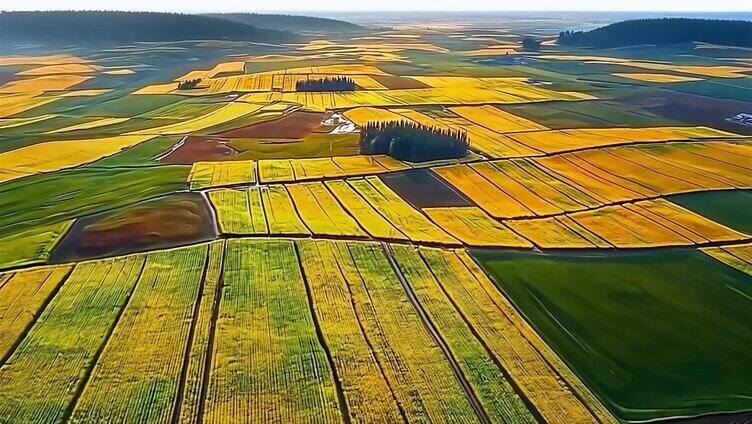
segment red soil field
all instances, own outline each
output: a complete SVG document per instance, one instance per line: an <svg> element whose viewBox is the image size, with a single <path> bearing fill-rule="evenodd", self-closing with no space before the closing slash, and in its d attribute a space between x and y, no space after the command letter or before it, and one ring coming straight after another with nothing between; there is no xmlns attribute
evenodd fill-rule
<svg viewBox="0 0 752 424"><path fill-rule="evenodd" d="M214 138L197 136L188 136L181 146L159 160L162 162L172 164L185 164L190 165L197 161L213 161L222 160L238 155L237 151L224 144L222 140Z"/></svg>
<svg viewBox="0 0 752 424"><path fill-rule="evenodd" d="M429 88L429 86L419 81L409 78L399 76L385 75L374 75L370 76L376 80L376 81L390 89L416 89Z"/></svg>
<svg viewBox="0 0 752 424"><path fill-rule="evenodd" d="M299 139L305 137L320 126L322 121L330 117L329 113L297 111L276 120L247 126L216 134L216 136L227 138L270 138Z"/></svg>

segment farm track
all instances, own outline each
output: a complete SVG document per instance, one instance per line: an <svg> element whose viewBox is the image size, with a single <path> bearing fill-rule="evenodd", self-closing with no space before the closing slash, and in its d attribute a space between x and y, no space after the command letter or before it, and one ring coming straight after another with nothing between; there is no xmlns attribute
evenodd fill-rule
<svg viewBox="0 0 752 424"><path fill-rule="evenodd" d="M463 373L460 367L443 338L433 324L418 300L400 269L395 259L392 251L389 245L384 242L380 242L385 254L390 265L397 276L410 302L418 314L422 322L444 354L449 363L456 378L460 384L468 399L479 421L484 424L492 423Z"/></svg>
<svg viewBox="0 0 752 424"><path fill-rule="evenodd" d="M190 362L190 353L192 349L198 318L203 296L207 274L209 267L209 262L211 258L209 249L207 248L201 279L194 306L192 317L183 355L183 363L181 369L173 410L171 423L176 424L180 423L180 415L183 403L188 369Z"/></svg>
<svg viewBox="0 0 752 424"><path fill-rule="evenodd" d="M320 325L319 320L314 310L314 301L311 292L311 288L300 261L301 256L297 242L294 246L295 253L300 269L305 289L309 312L311 316L317 339L324 352L332 372L333 381L336 388L337 397L340 411L342 415L344 424L351 424L351 419L341 380L330 349L326 341Z"/></svg>
<svg viewBox="0 0 752 424"><path fill-rule="evenodd" d="M309 234L221 234L213 240L228 240L245 238L266 239L287 239L298 240L305 239L339 241L370 241L385 242L391 244L441 248L480 248L486 250L534 251L557 253L581 253L586 254L591 253L656 251L676 249L689 250L694 250L702 248L732 246L748 244L752 238L730 241L714 241L698 243L691 245L667 245L644 247L563 247L543 248L533 243L533 248L527 247L501 246L473 246L461 243L448 244L439 242L415 241L400 239L372 238L368 237ZM159 251L191 246L197 244L206 243L206 241L195 243L189 243L154 249L141 250L117 255L80 259L83 261L87 260L104 259L126 255ZM4 270L1 272L11 272L20 271L46 265L30 264ZM585 210L581 212L597 210L606 206L612 206L636 203L635 199ZM78 262L49 263L55 265L74 264ZM663 197L658 195L655 199ZM639 199L643 200L655 200L653 199Z"/></svg>
<svg viewBox="0 0 752 424"><path fill-rule="evenodd" d="M196 420L196 424L202 424L204 415L207 392L209 384L214 348L214 344L216 337L216 325L219 314L223 288L224 274L225 256L227 252L227 245L223 242L222 252L219 267L220 272L216 289L214 294L211 317L209 324L209 328L206 357L204 362L204 366L202 370L202 380L199 391L198 406Z"/></svg>
<svg viewBox="0 0 752 424"><path fill-rule="evenodd" d="M521 389L517 381L516 382L501 363L496 355L494 355L493 351L477 330L468 319L457 303L441 284L437 284L438 288L446 297L457 313L467 326L470 331L473 335L483 347L493 362L503 374L505 378L514 389L514 390L520 397L530 412L538 422L542 423L546 422L538 409L529 398L524 393ZM426 260L424 256L420 255L421 259L431 273L434 279L438 280L437 276L434 270ZM556 370L551 364L547 364L553 369ZM567 381L559 375L565 383Z"/></svg>

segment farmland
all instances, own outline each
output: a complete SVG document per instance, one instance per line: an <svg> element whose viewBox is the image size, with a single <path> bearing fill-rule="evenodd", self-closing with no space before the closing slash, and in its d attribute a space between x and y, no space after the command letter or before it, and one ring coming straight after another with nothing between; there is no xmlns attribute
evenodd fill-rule
<svg viewBox="0 0 752 424"><path fill-rule="evenodd" d="M372 15L341 31L323 29L255 43L246 39L74 42L67 46L6 43L0 61L0 423L511 423L624 423L702 420L743 423L752 412L752 373L748 352L752 339L752 129L749 122L752 67L742 47L689 43L597 50L558 44L559 30L605 24L598 16L566 20ZM395 158L392 147L421 132L464 141L467 154ZM371 154L363 148L367 133L395 126L387 153ZM523 49L523 36L542 41L540 52ZM331 81L347 81L349 89L328 90Z"/></svg>

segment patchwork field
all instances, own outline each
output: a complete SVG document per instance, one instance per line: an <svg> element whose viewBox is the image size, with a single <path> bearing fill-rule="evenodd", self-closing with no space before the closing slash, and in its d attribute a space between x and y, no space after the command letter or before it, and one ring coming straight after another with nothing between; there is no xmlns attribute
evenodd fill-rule
<svg viewBox="0 0 752 424"><path fill-rule="evenodd" d="M603 18L532 19L506 18L372 17L351 31L306 31L299 42L258 42L223 40L47 45L3 45L0 72L0 423L600 423L745 423L752 411L752 329L752 128L749 123L752 66L735 47L718 49L695 43L600 50L558 44L559 30L600 26ZM465 150L414 159L448 139ZM540 40L540 52L526 49L522 38Z"/></svg>

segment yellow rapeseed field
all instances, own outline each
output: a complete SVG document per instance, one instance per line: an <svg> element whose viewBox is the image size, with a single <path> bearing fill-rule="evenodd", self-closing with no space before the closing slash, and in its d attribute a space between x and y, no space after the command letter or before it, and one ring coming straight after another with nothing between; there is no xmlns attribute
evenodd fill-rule
<svg viewBox="0 0 752 424"><path fill-rule="evenodd" d="M2 97L2 106L0 109L0 118L6 118L26 111L58 100L58 97L46 96L42 96L42 92L34 92L36 93L20 94L9 94L1 93Z"/></svg>
<svg viewBox="0 0 752 424"><path fill-rule="evenodd" d="M441 350L424 325L414 307L407 301L405 292L379 244L366 242L349 242L347 247L352 260L342 264L342 269L349 286L355 309L365 332L374 348L374 354L391 386L394 395L401 406L408 422L424 422L435 419L440 422L469 423L477 422L477 418Z"/></svg>
<svg viewBox="0 0 752 424"><path fill-rule="evenodd" d="M509 220L504 223L517 233L531 241L537 246L541 248L592 248L596 246L583 237L574 229L560 220L558 217L550 217L546 218L517 220Z"/></svg>
<svg viewBox="0 0 752 424"><path fill-rule="evenodd" d="M47 114L34 117L24 118L4 118L0 120L0 129L14 128L47 120L59 116L52 114Z"/></svg>
<svg viewBox="0 0 752 424"><path fill-rule="evenodd" d="M613 73L612 75L624 78L646 82L663 83L687 82L690 81L701 81L701 78L697 78L670 74L650 73Z"/></svg>
<svg viewBox="0 0 752 424"><path fill-rule="evenodd" d="M57 289L72 269L72 265L61 265L57 266L45 266L6 272L0 275L0 358L5 358L10 353L24 333L27 328L40 313L40 309Z"/></svg>
<svg viewBox="0 0 752 424"><path fill-rule="evenodd" d="M151 135L126 135L102 138L44 142L0 153L0 182L8 181L30 175L73 167L92 162L153 138Z"/></svg>
<svg viewBox="0 0 752 424"><path fill-rule="evenodd" d="M286 187L302 220L314 235L367 237L367 235L358 224L340 205L336 199L323 183L319 182L301 183L287 185Z"/></svg>
<svg viewBox="0 0 752 424"><path fill-rule="evenodd" d="M294 243L289 240L232 239L227 241L223 279L223 295L216 323L216 335L209 372L203 421L207 424L288 423L308 423L333 424L342 422L332 370L326 354L318 338L307 296L307 287L300 268Z"/></svg>
<svg viewBox="0 0 752 424"><path fill-rule="evenodd" d="M490 353L477 337L438 283L438 279L456 278L451 269L434 263L434 267L430 268L416 247L395 244L391 249L402 273L405 277L419 302L447 345L473 392L482 406L485 413L493 422L536 423L536 419L517 393L504 373L503 369L495 363Z"/></svg>
<svg viewBox="0 0 752 424"><path fill-rule="evenodd" d="M221 124L252 113L262 108L264 104L255 104L237 101L226 104L218 109L199 117L182 122L136 131L130 134L146 134L163 135L184 134Z"/></svg>
<svg viewBox="0 0 752 424"><path fill-rule="evenodd" d="M73 422L94 422L103 416L120 417L125 423L141 420L147 410L153 423L166 423L171 422L181 376L186 343L194 316L195 303L200 293L208 251L207 243L181 248L149 252L138 282L89 376L85 387L76 400L71 416ZM159 380L162 386L161 395L157 398L143 388Z"/></svg>
<svg viewBox="0 0 752 424"><path fill-rule="evenodd" d="M343 206L355 219L362 227L367 232L373 237L378 239L395 240L400 240L405 241L409 239L390 222L375 209L356 191L344 180L332 180L324 182L326 186Z"/></svg>
<svg viewBox="0 0 752 424"><path fill-rule="evenodd" d="M424 208L423 210L433 222L466 245L479 247L488 246L521 247L533 247L528 241L511 231L503 224L495 220L478 207L442 207Z"/></svg>
<svg viewBox="0 0 752 424"><path fill-rule="evenodd" d="M409 121L398 114L387 109L383 109L370 107L358 107L356 108L350 109L344 112L343 116L357 125L361 127L370 122L390 122Z"/></svg>
<svg viewBox="0 0 752 424"><path fill-rule="evenodd" d="M269 185L260 189L264 212L270 234L310 235L310 231L301 219L290 196L284 185Z"/></svg>
<svg viewBox="0 0 752 424"><path fill-rule="evenodd" d="M254 161L208 161L206 162L195 162L188 177L188 181L192 189L201 189L211 187L242 184L251 184L255 182Z"/></svg>
<svg viewBox="0 0 752 424"><path fill-rule="evenodd" d="M54 130L47 132L51 134L67 132L88 129L97 128L116 124L124 122L129 120L129 117L125 117L123 118L103 118L80 124L73 125L64 127Z"/></svg>
<svg viewBox="0 0 752 424"><path fill-rule="evenodd" d="M86 74L96 72L97 68L88 64L78 63L73 63L71 64L45 65L19 72L15 75L22 76L35 76L44 75L67 74Z"/></svg>
<svg viewBox="0 0 752 424"><path fill-rule="evenodd" d="M231 62L226 62L220 63L213 67L212 69L205 71L198 70L192 71L180 77L175 79L175 81L180 81L198 79L202 79L213 78L219 74L225 73L244 72L245 62L241 61L233 61Z"/></svg>
<svg viewBox="0 0 752 424"><path fill-rule="evenodd" d="M538 130L546 130L548 128L540 124L504 111L489 105L481 106L458 106L449 108L450 111L474 123L500 133L505 133Z"/></svg>
<svg viewBox="0 0 752 424"><path fill-rule="evenodd" d="M535 216L532 212L514 198L500 189L490 181L485 178L470 167L466 165L454 165L450 166L434 168L433 171L461 192L493 217L500 218L508 218L530 216Z"/></svg>
<svg viewBox="0 0 752 424"><path fill-rule="evenodd" d="M0 368L0 379L3 383L3 395L12 398L14 402L0 402L0 415L8 422L59 422L63 421L88 375L95 366L97 356L129 298L141 273L145 255L140 254L78 263L71 274L37 319L36 323L21 341L8 360L13 366ZM145 365L153 365L129 349L123 353ZM141 341L142 348L162 348L161 343L154 343L154 339ZM176 349L170 344L169 349L181 354L184 349ZM121 383L111 385L117 391L121 388ZM61 338L60 334L75 335Z"/></svg>
<svg viewBox="0 0 752 424"><path fill-rule="evenodd" d="M752 244L745 244L741 245L737 245L720 247L712 247L700 249L705 253L729 266L733 267L752 276Z"/></svg>
<svg viewBox="0 0 752 424"><path fill-rule="evenodd" d="M0 91L3 95L12 94L28 94L33 93L66 90L74 86L92 78L91 76L73 75L64 75L48 75L25 79L16 80L8 82L0 87Z"/></svg>
<svg viewBox="0 0 752 424"><path fill-rule="evenodd" d="M347 279L340 268L346 268L350 270L354 268L345 244L325 241L303 240L296 242L305 279L310 288L312 307L340 378L350 414L360 420L367 422L401 422L400 406L394 397L390 384L369 344L351 297ZM353 278L353 272L347 272L348 277ZM355 278L360 278L356 271Z"/></svg>
<svg viewBox="0 0 752 424"><path fill-rule="evenodd" d="M407 203L399 196L390 189L377 177L367 177L363 179L351 179L347 181L365 200L394 226L413 241L444 244L449 245L459 245L458 241L433 223L425 216Z"/></svg>

